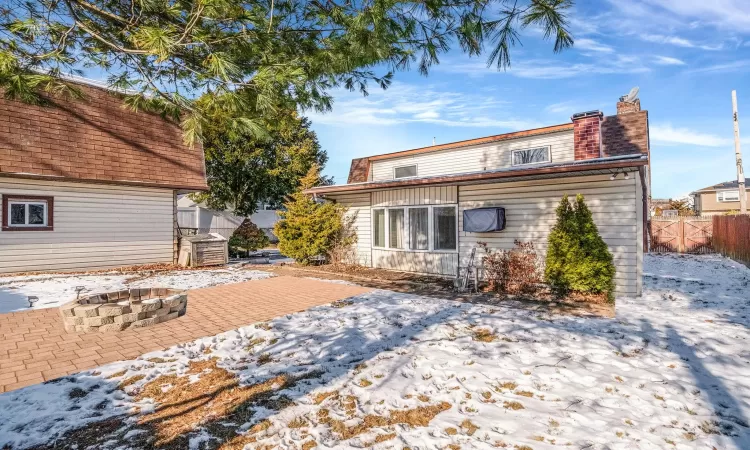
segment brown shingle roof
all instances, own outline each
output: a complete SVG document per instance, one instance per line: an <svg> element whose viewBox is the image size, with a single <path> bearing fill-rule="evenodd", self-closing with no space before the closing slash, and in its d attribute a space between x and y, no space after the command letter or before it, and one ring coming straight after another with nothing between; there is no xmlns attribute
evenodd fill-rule
<svg viewBox="0 0 750 450"><path fill-rule="evenodd" d="M205 174L204 154L200 144L191 148L183 143L182 132L179 126L156 115L124 109L119 95L105 89L81 84L80 88L86 97L82 100L49 98L50 104L46 106L37 106L0 98L0 173L18 176L53 177L64 179L121 184L133 184L189 190L203 190L207 188Z"/></svg>

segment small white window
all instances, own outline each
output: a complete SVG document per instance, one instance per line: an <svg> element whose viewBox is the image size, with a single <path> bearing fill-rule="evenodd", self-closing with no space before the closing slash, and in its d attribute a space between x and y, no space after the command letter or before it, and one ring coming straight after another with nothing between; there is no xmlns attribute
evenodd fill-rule
<svg viewBox="0 0 750 450"><path fill-rule="evenodd" d="M373 246L382 248L385 247L386 241L385 234L386 236L385 217L385 209L375 209L372 211L373 217Z"/></svg>
<svg viewBox="0 0 750 450"><path fill-rule="evenodd" d="M434 250L457 250L457 223L456 208L453 206L446 207L434 207L433 212L434 216L433 220L434 228Z"/></svg>
<svg viewBox="0 0 750 450"><path fill-rule="evenodd" d="M538 147L540 148L535 148L520 150L512 150L512 165L514 166L532 164L547 163L551 161L550 147Z"/></svg>
<svg viewBox="0 0 750 450"><path fill-rule="evenodd" d="M417 177L417 165L409 165L407 166L400 166L394 168L394 178L399 179L397 178L402 178Z"/></svg>
<svg viewBox="0 0 750 450"><path fill-rule="evenodd" d="M738 202L740 198L739 195L739 190L733 190L729 191L717 191L717 201L722 202Z"/></svg>
<svg viewBox="0 0 750 450"><path fill-rule="evenodd" d="M428 250L429 246L429 208L424 207L422 208L409 208L410 249L414 250Z"/></svg>
<svg viewBox="0 0 750 450"><path fill-rule="evenodd" d="M43 202L26 202L10 201L8 215L9 213L9 226L46 226L47 218L46 210L47 208L47 204Z"/></svg>
<svg viewBox="0 0 750 450"><path fill-rule="evenodd" d="M389 243L388 247L394 249L404 249L404 209L388 209L389 227Z"/></svg>

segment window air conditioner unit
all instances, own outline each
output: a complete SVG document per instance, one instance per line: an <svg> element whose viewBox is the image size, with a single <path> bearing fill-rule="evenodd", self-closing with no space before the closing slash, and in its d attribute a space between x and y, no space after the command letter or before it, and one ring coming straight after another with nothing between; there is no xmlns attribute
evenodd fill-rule
<svg viewBox="0 0 750 450"><path fill-rule="evenodd" d="M481 208L469 210L464 210L463 215L463 231L480 233L501 231L504 230L506 222L505 215L505 208L501 207L491 207L489 208Z"/></svg>

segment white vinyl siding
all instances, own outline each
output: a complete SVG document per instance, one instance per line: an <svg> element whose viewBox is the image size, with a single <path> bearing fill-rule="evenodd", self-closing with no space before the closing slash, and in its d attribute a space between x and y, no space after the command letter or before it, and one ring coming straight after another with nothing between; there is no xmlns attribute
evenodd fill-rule
<svg viewBox="0 0 750 450"><path fill-rule="evenodd" d="M0 177L0 195L22 196L26 195L49 196L54 197L54 231L0 231L0 273L35 271L54 271L94 269L153 263L171 263L173 259L174 198L172 190L164 189L118 186L98 184L23 179Z"/></svg>
<svg viewBox="0 0 750 450"><path fill-rule="evenodd" d="M457 203L457 186L440 186L434 187L411 188L379 191L372 192L372 207L405 206L433 205L442 204L453 204Z"/></svg>
<svg viewBox="0 0 750 450"><path fill-rule="evenodd" d="M574 161L573 131L563 131L542 135L515 139L487 144L455 149L443 150L381 160L371 161L371 171L372 181L394 180L394 168L407 165L418 165L418 177L424 177L499 169L511 167L512 151L530 149L549 146L552 162L556 163Z"/></svg>
<svg viewBox="0 0 750 450"><path fill-rule="evenodd" d="M338 203L348 208L347 215L350 217L356 216L354 226L357 231L357 236L356 251L359 264L366 266L371 266L371 226L370 193L356 193L352 194L329 195L328 197L334 200Z"/></svg>
<svg viewBox="0 0 750 450"><path fill-rule="evenodd" d="M642 270L642 211L642 204L637 173L632 173L627 181L621 175L614 181L607 175L598 175L553 179L476 185L459 187L459 221L462 222L463 210L484 207L498 206L506 208L506 229L500 232L488 233L468 233L462 231L463 225L459 224L459 242L462 265L467 260L471 249L478 246L478 242L487 242L492 249L512 249L516 239L526 242L531 241L542 258L546 252L548 235L556 220L555 210L563 194L567 193L572 198L579 193L583 194L601 235L613 253L616 270L617 295L640 295L640 278ZM476 254L481 257L483 252L479 249Z"/></svg>

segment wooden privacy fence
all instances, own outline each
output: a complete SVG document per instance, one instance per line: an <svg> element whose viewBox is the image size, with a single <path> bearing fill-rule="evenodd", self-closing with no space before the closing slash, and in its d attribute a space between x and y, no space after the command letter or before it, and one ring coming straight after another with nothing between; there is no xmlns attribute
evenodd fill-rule
<svg viewBox="0 0 750 450"><path fill-rule="evenodd" d="M750 265L750 215L736 215L734 216L714 216L713 221L714 239L713 241L715 250L723 255L744 263Z"/></svg>
<svg viewBox="0 0 750 450"><path fill-rule="evenodd" d="M713 249L712 244L713 226L712 217L652 217L651 222L651 234L650 251L655 252L704 253L711 253Z"/></svg>

